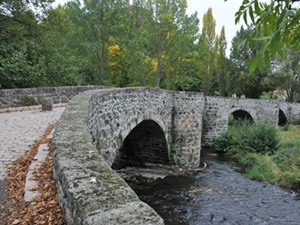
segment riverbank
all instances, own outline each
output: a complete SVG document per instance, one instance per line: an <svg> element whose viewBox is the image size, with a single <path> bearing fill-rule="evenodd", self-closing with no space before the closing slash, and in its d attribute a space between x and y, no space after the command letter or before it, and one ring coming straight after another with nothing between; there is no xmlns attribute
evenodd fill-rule
<svg viewBox="0 0 300 225"><path fill-rule="evenodd" d="M238 161L245 169L245 176L251 179L272 183L280 186L298 191L300 190L300 125L286 125L283 127L274 128L264 124L257 125L242 122L229 127L228 131L216 140L214 146L216 150L226 153Z"/></svg>

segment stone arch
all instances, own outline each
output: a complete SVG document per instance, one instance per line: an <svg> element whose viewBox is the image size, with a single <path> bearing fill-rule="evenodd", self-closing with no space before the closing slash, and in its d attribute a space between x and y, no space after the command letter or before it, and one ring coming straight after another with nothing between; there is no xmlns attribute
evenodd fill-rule
<svg viewBox="0 0 300 225"><path fill-rule="evenodd" d="M233 117L233 119L237 120L241 119L239 120L247 120L251 122L254 122L254 120L250 113L244 110L240 109L235 111L234 110L231 114Z"/></svg>
<svg viewBox="0 0 300 225"><path fill-rule="evenodd" d="M123 142L120 148L118 153L115 158L112 166L114 169L118 169L130 166L134 166L143 167L149 163L154 164L168 164L169 162L168 144L163 130L159 124L153 120L144 120L134 127L126 137Z"/></svg>
<svg viewBox="0 0 300 225"><path fill-rule="evenodd" d="M284 112L282 111L284 110L279 109L278 118L278 126L282 126L286 124L287 122L287 118Z"/></svg>

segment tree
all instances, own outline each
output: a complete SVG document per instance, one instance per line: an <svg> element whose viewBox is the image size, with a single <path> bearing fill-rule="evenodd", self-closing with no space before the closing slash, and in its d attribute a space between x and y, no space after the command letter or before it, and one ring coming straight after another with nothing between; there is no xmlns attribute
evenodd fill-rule
<svg viewBox="0 0 300 225"><path fill-rule="evenodd" d="M89 1L84 1L82 7L79 1L74 2L70 2L68 5L71 16L72 21L76 24L76 26L80 27L81 31L84 36L84 40L86 44L85 48L86 47L90 53L90 62L92 62L93 67L92 67L94 83L103 84L107 84L110 78L109 74L108 57L108 47L110 43L110 37L114 35L114 30L116 26L116 21L117 21L114 17L117 12L120 3L125 4L125 1L119 0L120 1L98 0L91 0Z"/></svg>
<svg viewBox="0 0 300 225"><path fill-rule="evenodd" d="M203 18L202 35L204 35L207 39L209 42L209 43L213 44L215 40L216 34L215 30L216 24L216 22L213 16L212 9L213 8L209 8L207 12L204 14Z"/></svg>
<svg viewBox="0 0 300 225"><path fill-rule="evenodd" d="M219 85L219 90L220 96L225 96L226 83L225 78L227 70L226 65L227 62L226 57L226 53L227 43L225 35L225 28L223 25L220 36L217 41L218 41L218 67L219 81L218 79Z"/></svg>
<svg viewBox="0 0 300 225"><path fill-rule="evenodd" d="M42 64L41 79L44 79L47 86L76 85L86 84L86 74L82 73L86 60L84 55L83 57L83 52L79 52L80 46L83 40L82 35L80 35L75 25L71 20L65 6L59 6L54 9L52 8L48 11L47 16L40 25L43 31L43 35L41 45L44 47L40 49L40 64Z"/></svg>
<svg viewBox="0 0 300 225"><path fill-rule="evenodd" d="M38 79L39 69L36 65L38 58L37 52L39 48L38 44L41 33L39 28L37 20L32 10L23 11L13 16L7 16L3 14L0 14L0 26L1 30L0 35L0 87L3 88L24 87L28 87L32 85L40 85L40 80Z"/></svg>
<svg viewBox="0 0 300 225"><path fill-rule="evenodd" d="M236 93L234 94L240 95L244 94L248 97L253 98L259 98L261 92L265 90L265 88L262 84L262 82L267 73L256 70L251 74L249 72L249 63L252 58L256 56L262 47L259 42L247 42L241 45L241 41L246 39L250 36L253 28L249 27L245 30L242 25L240 30L236 34L232 41L232 46L231 50L230 59L233 64L233 66L230 77L228 77L228 93L231 94Z"/></svg>
<svg viewBox="0 0 300 225"><path fill-rule="evenodd" d="M213 76L215 67L215 55L216 47L218 47L216 42L215 41L216 34L215 31L216 23L212 13L212 8L209 8L207 12L203 16L202 37L203 38L199 43L202 45L200 49L205 52L201 53L204 57L203 66L201 66L200 76L202 85L202 91L203 91L205 95L209 95L211 88L213 80ZM198 62L201 63L203 62Z"/></svg>
<svg viewBox="0 0 300 225"><path fill-rule="evenodd" d="M257 0L244 0L239 10L235 15L237 24L242 18L246 24L252 23L254 27L251 36L251 41L262 41L263 45L258 54L250 62L249 70L251 74L257 68L262 72L264 67L264 63L269 66L271 61L270 58L278 54L283 56L287 48L288 49L296 49L300 50L300 17L299 0L271 0L269 4L260 2Z"/></svg>
<svg viewBox="0 0 300 225"><path fill-rule="evenodd" d="M179 90L188 90L195 87L195 84L197 84L197 77L195 76L196 70L196 62L194 57L196 53L195 42L198 41L199 33L198 25L199 21L196 13L189 16L186 14L187 4L185 0L177 0L173 2L171 7L173 18L174 29L170 32L167 40L164 59L166 63L165 70L165 78L163 82L163 87L168 89Z"/></svg>
<svg viewBox="0 0 300 225"><path fill-rule="evenodd" d="M266 82L272 85L285 92L286 101L290 102L294 102L296 97L300 94L300 52L295 50L289 50L284 57L278 56L275 59L272 63L273 64L272 69L271 68L269 74L266 78Z"/></svg>

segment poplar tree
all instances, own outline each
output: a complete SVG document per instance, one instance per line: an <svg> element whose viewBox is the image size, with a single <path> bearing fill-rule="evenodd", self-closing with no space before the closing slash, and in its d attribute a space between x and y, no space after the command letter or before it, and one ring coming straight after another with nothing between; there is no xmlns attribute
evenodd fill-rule
<svg viewBox="0 0 300 225"><path fill-rule="evenodd" d="M225 27L223 26L219 37L218 40L218 69L219 81L218 79L219 85L219 92L220 96L225 96L226 82L225 78L226 74L226 64L227 62L226 57L226 53L227 43L225 33Z"/></svg>
<svg viewBox="0 0 300 225"><path fill-rule="evenodd" d="M213 16L212 9L213 8L209 8L207 12L204 14L203 18L202 35L204 38L204 43L205 41L208 43L207 56L204 62L204 70L200 72L200 76L202 83L202 91L203 91L205 95L209 95L213 81L213 75L215 56L214 52L216 45L215 47L216 41L215 43L216 31L215 33L216 22ZM201 63L203 62L198 62Z"/></svg>

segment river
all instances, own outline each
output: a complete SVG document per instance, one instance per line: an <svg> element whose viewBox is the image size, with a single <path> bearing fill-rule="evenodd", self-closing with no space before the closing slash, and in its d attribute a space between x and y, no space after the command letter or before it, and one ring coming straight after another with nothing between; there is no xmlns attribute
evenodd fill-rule
<svg viewBox="0 0 300 225"><path fill-rule="evenodd" d="M241 170L238 165L225 157L215 154L210 153L203 157L208 166L203 172L188 176L169 176L163 179L158 179L154 182L135 183L129 182L129 184L135 191L143 202L147 203L161 215L167 225L204 225L208 224L249 225L300 225L300 204L299 195L292 191L283 189L275 185L251 180L246 178L241 174Z"/></svg>

